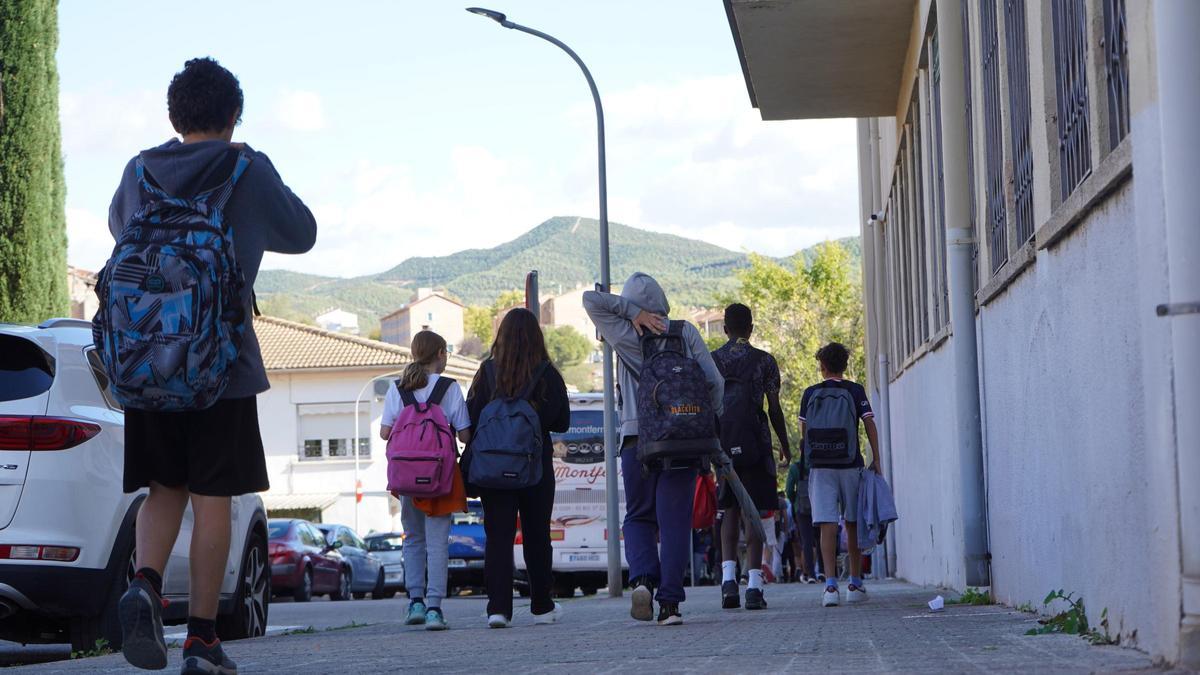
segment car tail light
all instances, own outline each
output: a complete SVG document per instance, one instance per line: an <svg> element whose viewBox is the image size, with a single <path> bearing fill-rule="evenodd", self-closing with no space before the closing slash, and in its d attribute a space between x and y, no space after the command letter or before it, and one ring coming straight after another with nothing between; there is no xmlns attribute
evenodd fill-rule
<svg viewBox="0 0 1200 675"><path fill-rule="evenodd" d="M550 533L550 537L551 541L563 541L565 538L565 531L560 529L552 529Z"/></svg>
<svg viewBox="0 0 1200 675"><path fill-rule="evenodd" d="M523 536L522 532L519 528L516 532L514 540L514 545L523 545Z"/></svg>
<svg viewBox="0 0 1200 675"><path fill-rule="evenodd" d="M604 540L607 541L608 539L608 530L606 527L604 530ZM623 539L623 531L621 531L620 534L620 538Z"/></svg>
<svg viewBox="0 0 1200 675"><path fill-rule="evenodd" d="M40 560L56 562L73 562L79 557L80 549L76 547L48 546L35 545L0 545L0 559L15 560Z"/></svg>
<svg viewBox="0 0 1200 675"><path fill-rule="evenodd" d="M67 418L39 416L0 416L0 450L22 450L45 451L62 450L77 446L96 436L102 430L98 424Z"/></svg>

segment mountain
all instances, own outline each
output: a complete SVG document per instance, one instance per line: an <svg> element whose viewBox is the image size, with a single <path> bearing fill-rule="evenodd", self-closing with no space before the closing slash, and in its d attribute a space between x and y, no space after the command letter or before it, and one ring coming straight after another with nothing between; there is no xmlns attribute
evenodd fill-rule
<svg viewBox="0 0 1200 675"><path fill-rule="evenodd" d="M364 331L376 326L379 318L407 303L417 287L443 287L469 305L489 305L503 291L522 288L526 272L537 268L543 296L582 285L591 286L599 279L599 222L593 219L556 216L515 239L489 249L469 249L446 256L409 258L386 272L347 279L276 270L261 271L255 286L264 312L294 319L312 318L325 309L335 307L358 313ZM707 243L673 235L650 232L610 222L610 254L613 281L618 283L637 270L652 272L678 306L703 306L712 303L714 295L736 289L735 271L748 265L749 256ZM857 236L841 241L851 245L853 258L859 259ZM811 249L795 254L808 261Z"/></svg>

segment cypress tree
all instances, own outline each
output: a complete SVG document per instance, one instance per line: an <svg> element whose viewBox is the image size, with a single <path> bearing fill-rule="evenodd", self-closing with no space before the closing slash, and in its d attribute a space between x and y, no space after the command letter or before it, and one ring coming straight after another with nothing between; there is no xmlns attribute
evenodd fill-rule
<svg viewBox="0 0 1200 675"><path fill-rule="evenodd" d="M35 323L68 313L65 212L65 194L58 109L58 76L56 66L56 51L58 39L57 0L0 0L0 322Z"/></svg>

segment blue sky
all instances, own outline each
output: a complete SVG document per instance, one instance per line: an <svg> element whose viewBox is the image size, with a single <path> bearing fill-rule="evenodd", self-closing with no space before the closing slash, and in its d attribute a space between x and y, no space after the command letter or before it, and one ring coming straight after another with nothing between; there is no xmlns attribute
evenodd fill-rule
<svg viewBox="0 0 1200 675"><path fill-rule="evenodd" d="M239 76L247 100L242 125L234 136L269 154L285 180L312 208L321 226L317 248L307 256L269 256L263 266L345 276L381 271L412 255L441 254L502 243L555 215L597 215L594 117L586 84L570 58L549 44L463 12L464 2L435 1L255 2L210 1L206 3L62 0L59 62L71 263L98 270L112 246L104 221L122 166L137 150L163 142L173 134L166 116L165 87L187 58L210 54ZM649 229L682 234L731 248L783 255L821 240L857 233L855 153L852 121L762 122L748 101L722 3L718 0L495 0L512 20L544 30L569 43L590 66L604 99L608 139L610 220Z"/></svg>

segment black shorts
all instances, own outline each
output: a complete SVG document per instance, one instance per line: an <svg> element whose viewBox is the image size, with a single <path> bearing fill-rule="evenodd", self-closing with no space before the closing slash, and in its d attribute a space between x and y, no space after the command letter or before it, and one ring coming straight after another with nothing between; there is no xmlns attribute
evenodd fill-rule
<svg viewBox="0 0 1200 675"><path fill-rule="evenodd" d="M257 414L256 397L220 400L208 409L195 411L166 412L125 409L124 492L130 493L146 487L152 482L169 487L186 486L191 493L208 496L232 496L268 490L269 483Z"/></svg>
<svg viewBox="0 0 1200 675"><path fill-rule="evenodd" d="M737 471L740 480L760 513L778 510L779 506L778 488L775 474L771 470L775 465L773 461L768 463L764 461L761 466L748 467ZM739 506L732 490L722 481L718 499L718 508L725 509Z"/></svg>

